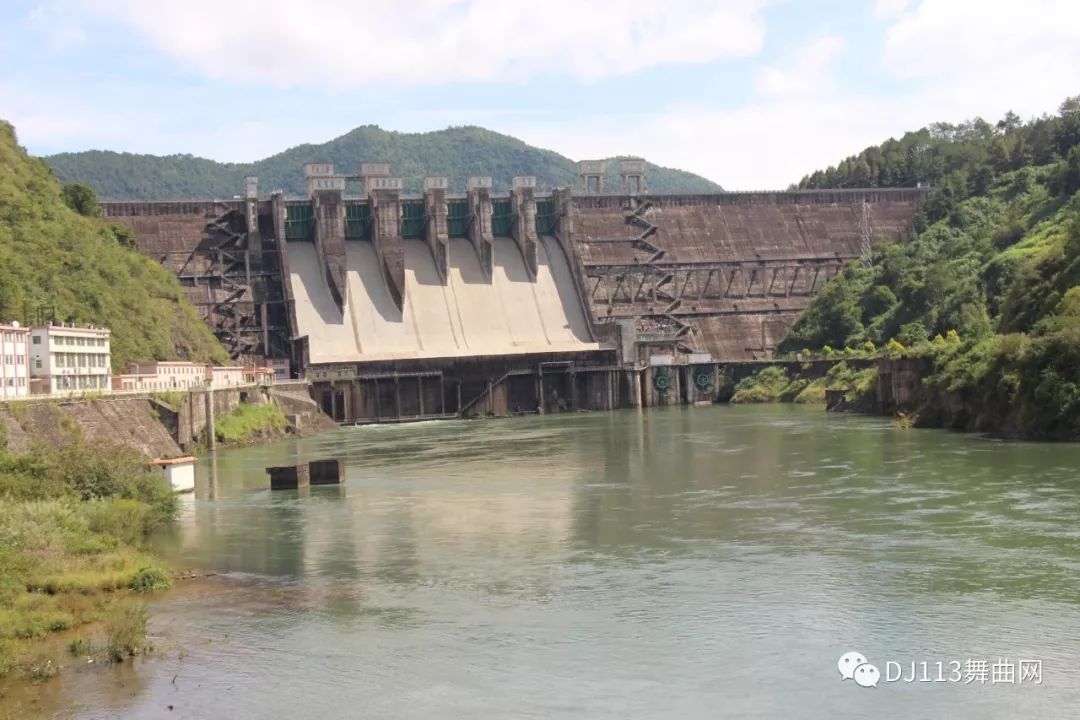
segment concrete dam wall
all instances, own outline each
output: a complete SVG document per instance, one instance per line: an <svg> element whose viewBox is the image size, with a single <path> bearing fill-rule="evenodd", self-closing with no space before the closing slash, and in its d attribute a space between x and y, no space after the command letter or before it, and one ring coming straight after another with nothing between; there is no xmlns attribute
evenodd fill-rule
<svg viewBox="0 0 1080 720"><path fill-rule="evenodd" d="M523 257L511 239L494 238L492 273L488 278L473 247L466 239L449 240L447 283L443 284L428 246L421 240L403 240L405 290L402 308L398 308L382 274L374 244L363 240L346 242L346 295L342 309L337 306L322 272L314 243L299 241L286 243L290 287L294 298L297 333L308 338L308 361L315 364L590 351L600 348L591 338L588 323L574 287L574 278L564 253L553 238L543 238L537 247L538 270L534 281L529 277Z"/></svg>
<svg viewBox="0 0 1080 720"><path fill-rule="evenodd" d="M901 238L924 195L924 190L887 190L883 189L667 196L595 195L573 198L574 244L579 256L592 320L597 323L631 320L641 352L638 361L655 351L707 354L719 362L767 359L814 294L847 262L858 258L876 243Z"/></svg>
<svg viewBox="0 0 1080 720"><path fill-rule="evenodd" d="M364 163L358 175L337 173L329 163L307 164L308 197L260 196L253 178L243 199L194 203L103 203L104 215L135 228L140 248L172 269L232 355L251 362L288 357L293 374L310 382L313 398L327 415L345 423L708 401L722 364L765 361L813 297L845 263L867 257L877 243L902 240L926 189L867 189L691 195L648 194L641 161L624 161L625 188L610 194L588 173L596 163L583 163L582 195L565 188L538 194L533 178L515 178L510 193L494 194L489 177L470 178L467 192L451 194L444 178L426 178L423 194L405 193L385 163ZM347 183L359 181L363 195L347 195Z"/></svg>

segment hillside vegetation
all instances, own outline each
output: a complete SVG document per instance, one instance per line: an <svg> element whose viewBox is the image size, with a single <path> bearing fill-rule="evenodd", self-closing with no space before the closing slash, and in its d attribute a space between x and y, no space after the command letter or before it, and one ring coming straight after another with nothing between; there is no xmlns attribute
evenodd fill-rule
<svg viewBox="0 0 1080 720"><path fill-rule="evenodd" d="M75 186L62 187L45 162L29 156L17 143L13 126L0 120L0 321L18 320L27 325L51 320L98 324L112 329L112 362L114 370L125 370L132 361L148 359L226 360L228 356L185 298L175 277L135 249L130 230L98 220L96 199L88 188Z"/></svg>
<svg viewBox="0 0 1080 720"><path fill-rule="evenodd" d="M1064 101L1058 114L1023 123L1011 113L995 126L980 120L958 125L935 125L865 151L802 180L799 187L902 186L924 181L933 187L906 240L877 247L871 267L851 264L822 290L777 349L781 353L887 345L892 354L923 357L928 372L919 399L919 422L1042 438L1080 438L1080 97Z"/></svg>
<svg viewBox="0 0 1080 720"><path fill-rule="evenodd" d="M257 175L263 194L279 188L290 194L306 194L303 165L310 162L332 162L340 172L358 172L361 162L390 162L393 172L404 179L407 190L420 190L424 175L448 176L452 189L464 191L469 176L492 176L497 189L506 190L514 176L536 176L539 187L568 186L578 182L577 163L557 153L533 147L517 139L478 127L458 127L426 133L401 133L384 130L376 126L362 126L326 143L301 145L253 163L221 163L188 155L159 156L97 151L58 154L45 158L63 182L89 184L102 198L151 200L230 197L243 191L245 176ZM698 175L649 164L647 172L648 188L655 192L705 192L721 190L720 186ZM618 186L617 163L609 162L607 183Z"/></svg>

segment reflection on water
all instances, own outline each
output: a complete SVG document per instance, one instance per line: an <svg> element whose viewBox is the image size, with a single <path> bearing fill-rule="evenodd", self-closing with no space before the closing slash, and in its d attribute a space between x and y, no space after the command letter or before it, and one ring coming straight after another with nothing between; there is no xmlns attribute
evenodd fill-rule
<svg viewBox="0 0 1080 720"><path fill-rule="evenodd" d="M1067 716L1080 702L1078 584L1079 446L1000 443L942 432L897 430L888 422L789 407L741 408L717 407L347 429L314 438L218 454L200 465L199 484L174 534L161 542L180 564L225 575L213 592L178 591L156 607L158 632L186 639L184 653L166 652L142 668L144 687L121 704L97 683L80 689L91 708L79 716L155 718L171 703L170 717L709 717ZM868 691L839 681L835 659L852 648L882 662L1010 657L1043 659L1042 687L892 683ZM271 493L264 467L341 456L347 465L347 485Z"/></svg>

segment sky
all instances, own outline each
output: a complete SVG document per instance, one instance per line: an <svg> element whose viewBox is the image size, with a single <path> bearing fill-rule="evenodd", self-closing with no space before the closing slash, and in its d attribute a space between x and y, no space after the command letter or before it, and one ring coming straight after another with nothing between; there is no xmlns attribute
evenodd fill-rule
<svg viewBox="0 0 1080 720"><path fill-rule="evenodd" d="M1076 0L712 0L551 0L527 4L505 0L417 0L405 1L295 0L0 0L0 117L14 123L20 142L34 155L95 149L161 154L186 153L222 161L253 161L299 144L324 142L362 124L410 133L476 124L577 159L639 154L655 163L696 172L732 190L781 188L864 148L936 121L959 122L978 116L994 122L1010 110L1025 118L1054 112L1065 97L1080 94L1080 1Z"/></svg>

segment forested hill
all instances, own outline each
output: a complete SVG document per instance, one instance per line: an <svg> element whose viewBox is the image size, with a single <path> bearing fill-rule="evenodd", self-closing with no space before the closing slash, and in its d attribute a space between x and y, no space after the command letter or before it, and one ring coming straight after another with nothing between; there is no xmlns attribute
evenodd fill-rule
<svg viewBox="0 0 1080 720"><path fill-rule="evenodd" d="M533 147L515 138L477 127L459 127L427 133L402 133L383 130L376 126L362 126L326 143L301 145L253 163L221 163L188 155L159 156L97 151L58 154L45 158L62 181L87 183L104 199L185 199L211 197L230 197L243 191L245 176L257 175L262 193L281 188L292 195L306 192L302 166L309 162L333 162L341 172L357 172L361 162L389 162L394 173L404 178L406 189L419 190L425 175L448 176L453 190L464 190L469 176L492 176L497 189L508 189L513 176L536 176L539 187L574 185L578 180L577 163L552 151ZM719 185L692 173L649 165L647 171L647 186L654 192L705 192L721 190ZM618 179L616 162L609 162L608 181L615 188Z"/></svg>
<svg viewBox="0 0 1080 720"><path fill-rule="evenodd" d="M928 423L991 430L1030 437L1080 438L1080 97L1064 101L1057 114L1023 122L1011 113L995 125L979 120L959 125L935 125L874 147L803 179L799 187L902 186L924 181L932 188L905 241L877 247L871 268L852 263L818 294L778 348L779 352L856 350L887 346L892 354L924 357L932 372L923 387L923 420Z"/></svg>
<svg viewBox="0 0 1080 720"><path fill-rule="evenodd" d="M136 251L130 230L97 219L97 204L92 192L78 185L62 188L44 161L29 156L17 143L14 128L0 119L0 320L34 324L51 320L98 324L112 329L112 362L114 370L125 371L131 361L149 359L227 360L227 354L185 298L176 278L148 257Z"/></svg>

